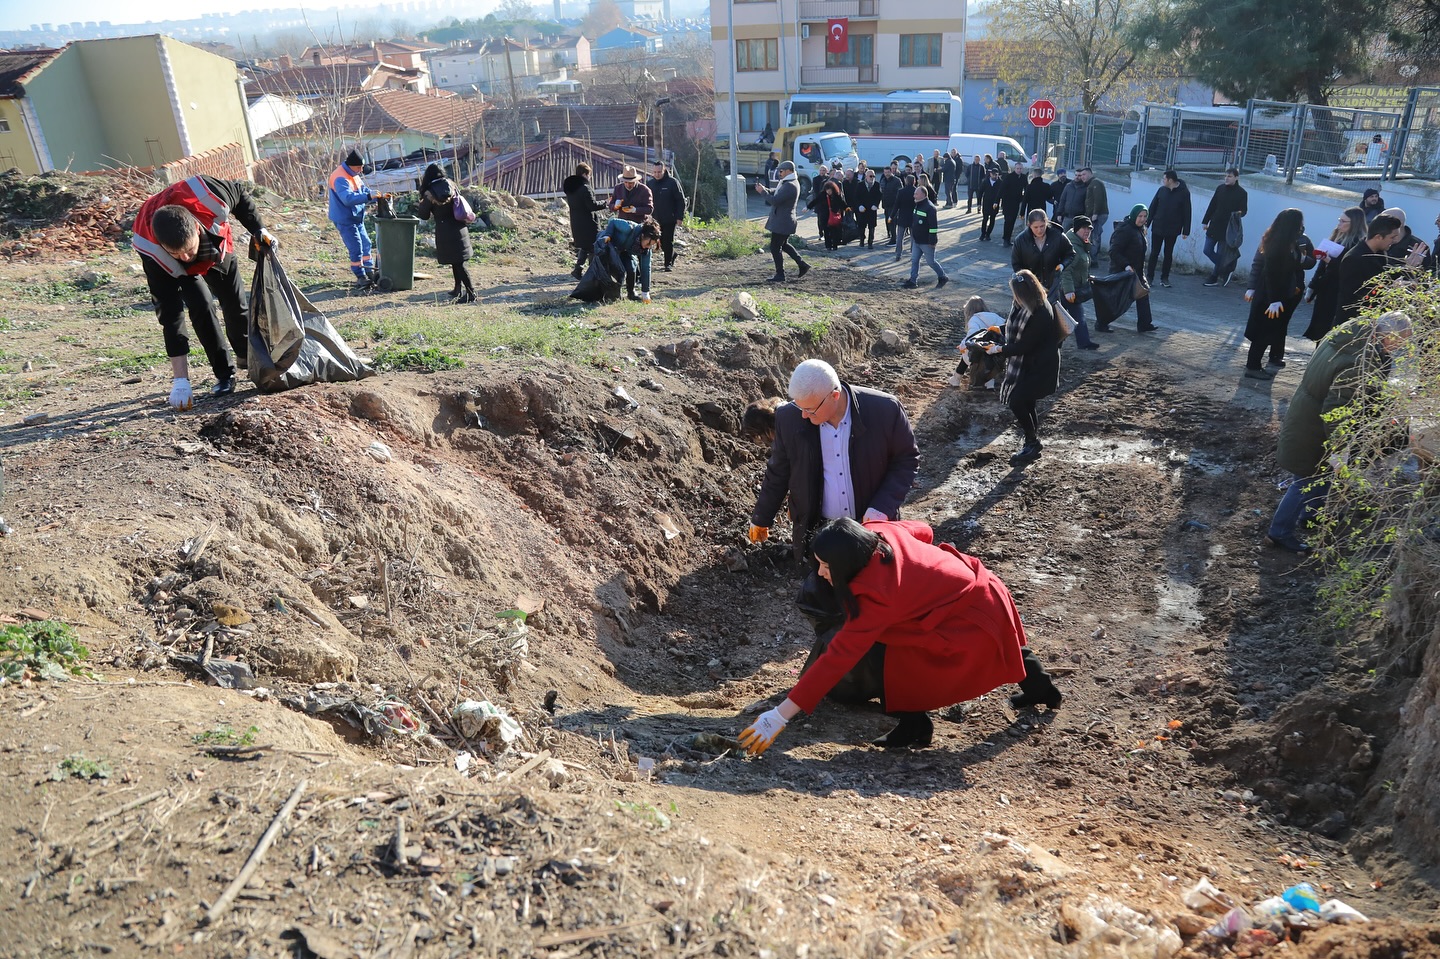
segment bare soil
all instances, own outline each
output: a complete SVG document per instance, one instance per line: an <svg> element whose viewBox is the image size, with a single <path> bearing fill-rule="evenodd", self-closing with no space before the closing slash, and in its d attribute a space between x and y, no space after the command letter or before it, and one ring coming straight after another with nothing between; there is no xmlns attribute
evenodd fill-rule
<svg viewBox="0 0 1440 959"><path fill-rule="evenodd" d="M1061 389L1045 414L1045 457L1025 471L1011 470L1012 420L992 395L947 388L965 295L999 290L957 279L955 295L902 291L854 251L823 257L803 285L757 290L769 258L714 259L695 235L675 274L656 274L657 304L598 306L579 315L605 333L590 356L473 355L463 370L210 398L177 415L164 405L169 373L132 253L99 247L81 261L34 255L4 265L1 377L0 615L67 621L90 649L97 680L1 685L0 927L12 955L606 956L1156 955L1158 930L1183 932L1184 955L1440 956L1434 849L1401 848L1360 806L1394 724L1404 678L1384 675L1367 637L1335 634L1319 611L1316 569L1261 544L1275 495L1271 412L1162 359L1153 340L1087 355L1065 348ZM894 753L867 745L891 724L877 709L824 705L757 761L737 757L731 738L794 681L812 635L790 601L801 574L783 541L752 548L743 536L766 451L738 431L745 403L782 392L791 367L810 354L830 358L850 381L896 392L912 415L924 458L906 513L982 559L1012 587L1037 652L1056 669L1066 700L1057 711L1010 711L1004 689L944 713L932 749ZM443 318L443 277L396 294L352 296L320 207L272 204L286 262L312 264L302 283L343 334L383 309ZM1373 918L1291 937L1210 937L1180 897L1202 877L1244 905L1305 881ZM485 317L518 310L570 323L563 249L548 245L491 257L478 267ZM450 713L463 700L491 701L521 723L523 738L506 752L465 735ZM299 788L299 802L228 912L206 920L282 806ZM745 324L714 319L741 287L788 316ZM207 685L197 659L248 663L261 689ZM1082 919L1110 902L1138 911L1138 933L1098 933ZM108 764L108 779L64 777L60 764L75 756ZM555 230L554 212L516 211L524 230ZM528 611L523 643L497 613ZM72 285L85 271L106 274L94 292Z"/></svg>

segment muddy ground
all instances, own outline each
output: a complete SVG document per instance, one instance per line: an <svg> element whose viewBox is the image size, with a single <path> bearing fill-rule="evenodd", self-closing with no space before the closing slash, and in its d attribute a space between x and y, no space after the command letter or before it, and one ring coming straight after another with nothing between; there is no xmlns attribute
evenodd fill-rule
<svg viewBox="0 0 1440 959"><path fill-rule="evenodd" d="M1189 955L1440 956L1434 850L1398 847L1372 809L1385 784L1372 782L1406 679L1378 668L1370 637L1328 628L1316 591L1319 572L1261 541L1277 496L1272 434L1308 350L1266 392L1239 381L1233 343L1239 291L1204 291L1188 276L1156 303L1158 338L1117 330L1095 354L1064 349L1062 384L1044 419L1044 458L1020 472L1005 463L1019 441L994 395L947 388L965 296L1001 297L1006 251L965 238L947 246L954 282L942 293L901 290L887 251L818 254L805 282L767 288L768 257L716 258L696 231L674 274L657 273L654 305L571 306L556 213L516 210L531 241L486 237L477 266L486 301L460 321L438 274L401 293L354 295L321 208L267 200L295 278L360 352L443 343L450 327L477 328L457 369L214 399L201 363L193 412L167 410L168 370L133 254L100 246L82 260L40 256L5 263L0 370L0 455L3 459L0 613L11 623L45 616L71 624L90 651L96 679L2 685L0 921L14 955L645 956L1157 955L1182 942ZM1016 594L1034 647L1061 677L1061 708L1011 712L1003 689L943 714L932 749L894 754L867 745L891 724L877 709L825 705L754 762L727 750L730 739L795 680L811 631L790 603L800 572L782 541L754 548L743 537L766 450L738 433L745 402L782 391L792 365L811 354L829 358L848 380L900 395L920 437L923 468L905 510L995 569ZM1195 935L1215 918L1181 902L1200 878L1247 905L1303 881L1373 917L1372 923L1271 938ZM490 701L519 722L523 736L507 750L452 718L463 701ZM260 688L240 691L205 683L199 660L248 664ZM730 294L745 287L766 307L753 323L728 318ZM224 895L274 819L276 837L247 883ZM1099 930L1119 903L1138 914Z"/></svg>

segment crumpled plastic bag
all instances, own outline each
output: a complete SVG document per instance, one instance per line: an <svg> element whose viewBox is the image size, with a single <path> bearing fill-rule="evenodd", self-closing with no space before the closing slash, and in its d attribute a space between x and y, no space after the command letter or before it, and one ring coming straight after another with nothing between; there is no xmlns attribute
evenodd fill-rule
<svg viewBox="0 0 1440 959"><path fill-rule="evenodd" d="M1156 959L1169 959L1182 948L1183 942L1178 932L1167 924L1160 923L1114 900L1093 898L1084 902L1068 900L1061 904L1061 917L1069 927L1076 931L1080 940L1125 947L1124 955L1137 957L1144 956Z"/></svg>
<svg viewBox="0 0 1440 959"><path fill-rule="evenodd" d="M495 753L502 753L509 749L523 737L523 729L517 721L502 709L487 701L476 701L467 699L456 706L452 713L458 730L466 739L481 740Z"/></svg>

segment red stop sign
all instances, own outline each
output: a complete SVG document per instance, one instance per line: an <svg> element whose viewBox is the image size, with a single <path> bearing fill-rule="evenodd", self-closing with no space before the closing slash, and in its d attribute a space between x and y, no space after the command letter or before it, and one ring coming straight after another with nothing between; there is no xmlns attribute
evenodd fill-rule
<svg viewBox="0 0 1440 959"><path fill-rule="evenodd" d="M1038 99L1029 106L1029 119L1034 126L1043 128L1048 126L1056 119L1056 109L1053 103L1046 99Z"/></svg>

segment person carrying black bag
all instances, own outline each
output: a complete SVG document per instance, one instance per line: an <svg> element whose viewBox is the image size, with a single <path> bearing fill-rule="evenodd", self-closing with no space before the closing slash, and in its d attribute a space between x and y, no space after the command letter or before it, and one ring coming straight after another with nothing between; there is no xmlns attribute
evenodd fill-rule
<svg viewBox="0 0 1440 959"><path fill-rule="evenodd" d="M577 251L577 259L571 275L576 279L581 279L585 265L591 255L599 230L595 214L608 208L608 202L596 200L590 187L591 167L582 162L577 164L575 172L561 183L568 207L572 241Z"/></svg>

